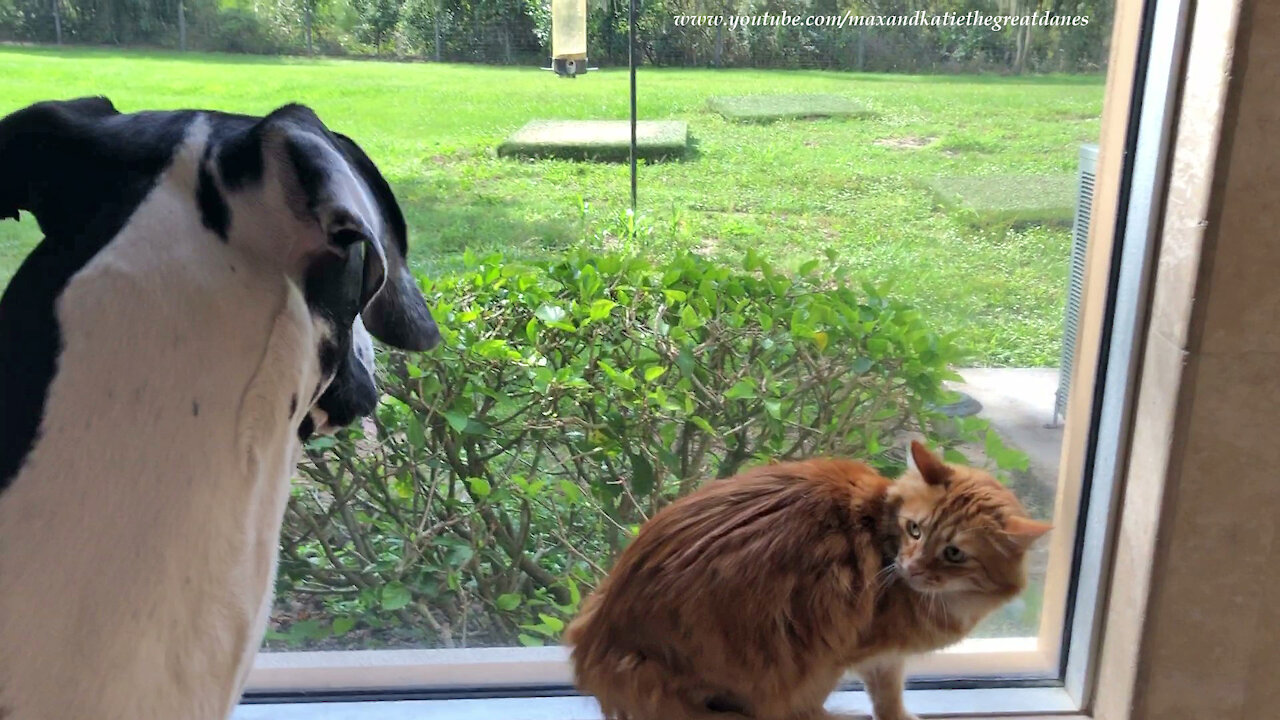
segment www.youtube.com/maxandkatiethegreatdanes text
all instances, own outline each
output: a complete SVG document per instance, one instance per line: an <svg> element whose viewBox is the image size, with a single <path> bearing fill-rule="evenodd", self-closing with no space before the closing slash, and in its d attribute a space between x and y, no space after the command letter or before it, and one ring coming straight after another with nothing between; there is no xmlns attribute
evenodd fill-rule
<svg viewBox="0 0 1280 720"><path fill-rule="evenodd" d="M790 26L847 28L888 27L965 26L985 27L995 32L1014 27L1036 26L1047 27L1085 27L1091 19L1086 15L1060 15L1047 10L1021 15L999 14L991 15L976 11L964 13L948 12L938 13L922 10L909 14L891 15L857 15L847 11L841 15L800 15L784 11L780 13L767 12L753 15L678 15L673 18L676 26L726 26L732 28L743 26Z"/></svg>

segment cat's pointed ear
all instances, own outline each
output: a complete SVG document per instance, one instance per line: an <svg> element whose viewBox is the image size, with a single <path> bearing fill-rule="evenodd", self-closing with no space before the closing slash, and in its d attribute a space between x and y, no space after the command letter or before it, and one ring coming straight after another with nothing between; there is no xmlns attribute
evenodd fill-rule
<svg viewBox="0 0 1280 720"><path fill-rule="evenodd" d="M1025 550L1037 539L1053 528L1049 523L1042 522L1019 516L1011 516L1006 519L1004 526L1004 532L1016 545Z"/></svg>
<svg viewBox="0 0 1280 720"><path fill-rule="evenodd" d="M948 483L953 472L942 460L932 453L920 442L912 440L908 457L908 469L917 472L926 483L932 485L940 485Z"/></svg>

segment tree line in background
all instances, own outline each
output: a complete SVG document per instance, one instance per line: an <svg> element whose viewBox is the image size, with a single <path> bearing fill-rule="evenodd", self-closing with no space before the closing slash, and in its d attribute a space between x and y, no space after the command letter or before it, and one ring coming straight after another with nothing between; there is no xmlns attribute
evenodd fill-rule
<svg viewBox="0 0 1280 720"><path fill-rule="evenodd" d="M638 50L643 63L665 66L803 68L901 72L942 71L1047 72L1087 72L1101 70L1106 58L1114 0L637 0ZM0 41L156 47L267 54L371 55L397 58L508 64L546 64L550 43L550 0L0 0ZM934 13L1032 14L1037 11L1090 17L1084 27L1014 26L999 31L977 26L822 27L750 25L736 27L677 25L673 19L681 15L838 15L845 14L905 15L922 9ZM588 41L592 64L619 65L627 63L628 1L589 0Z"/></svg>

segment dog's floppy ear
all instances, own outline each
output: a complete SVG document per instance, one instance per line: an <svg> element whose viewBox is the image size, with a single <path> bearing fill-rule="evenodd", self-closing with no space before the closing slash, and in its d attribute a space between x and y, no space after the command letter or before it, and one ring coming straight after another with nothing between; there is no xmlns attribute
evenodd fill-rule
<svg viewBox="0 0 1280 720"><path fill-rule="evenodd" d="M34 104L0 119L0 219L18 219L20 210L31 212L48 235L57 235L64 225L73 229L79 215L93 208L76 206L93 200L84 189L118 170L125 170L101 145L95 127L103 119L119 114L110 101L102 97L87 97L65 101L51 101ZM103 185L109 188L119 187L119 181Z"/></svg>
<svg viewBox="0 0 1280 720"><path fill-rule="evenodd" d="M394 347L412 350L425 350L435 346L440 338L438 328L408 267L407 260L407 229L403 214L389 185L372 161L354 141L343 135L335 134L344 152L373 196L385 225L382 248L382 259L385 265L385 284L364 309L362 317L365 326L373 336Z"/></svg>
<svg viewBox="0 0 1280 720"><path fill-rule="evenodd" d="M405 223L389 187L368 157L349 139L330 132L310 109L299 105L288 105L274 111L241 136L225 141L219 155L219 172L223 185L232 191L263 178L266 185L284 189L283 201L294 217L318 223L319 233L291 234L293 246L283 250L301 270L320 256L339 253L350 262L362 256L361 283L342 288L352 296L338 303L348 308L354 304L372 334L388 344L407 349L426 349L438 342L438 330L405 263ZM328 288L325 293L334 303L336 288Z"/></svg>
<svg viewBox="0 0 1280 720"><path fill-rule="evenodd" d="M230 216L213 227L230 242L243 243L260 253L273 255L292 271L306 273L312 286L320 276L328 283L340 283L344 286L324 288L329 302L337 302L338 291L350 295L339 304L361 311L385 284L387 261L380 236L383 231L376 202L318 117L308 107L292 104L277 109L242 132L221 139L216 158L217 175L229 198L202 204L228 203L226 211L215 208L204 212ZM349 265L360 263L364 270L353 275ZM317 277L316 265L328 268ZM342 266L340 273L332 269L335 263ZM286 211L276 215L274 208Z"/></svg>

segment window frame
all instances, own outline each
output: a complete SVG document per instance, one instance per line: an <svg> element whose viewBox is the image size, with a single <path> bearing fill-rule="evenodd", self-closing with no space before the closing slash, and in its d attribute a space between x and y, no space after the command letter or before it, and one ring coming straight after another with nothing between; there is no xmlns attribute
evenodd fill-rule
<svg viewBox="0 0 1280 720"><path fill-rule="evenodd" d="M1100 377L1094 396L1084 500L1078 519L1081 534L1073 573L1076 579L1069 604L1062 659L1062 681L1077 708L1088 708L1091 704L1107 589L1104 580L1110 576L1110 562L1133 422L1168 176L1168 167L1175 132L1180 80L1183 76L1191 8L1191 0L1150 0L1144 9L1144 28L1137 40L1137 69L1131 102L1126 157L1131 158L1119 189L1129 196L1119 203L1116 222L1107 348L1096 371Z"/></svg>
<svg viewBox="0 0 1280 720"><path fill-rule="evenodd" d="M233 714L233 720L600 720L599 712L592 698L570 695L526 698L506 696L433 699L354 699L350 697L320 698L287 704L243 704ZM906 697L908 707L923 716L974 716L993 715L1022 717L1051 714L1058 720L1077 717L1071 701L1063 688L907 690ZM865 716L870 714L870 702L863 692L843 691L832 694L827 707L833 712Z"/></svg>
<svg viewBox="0 0 1280 720"><path fill-rule="evenodd" d="M1122 476L1127 455L1171 143L1179 81L1183 74L1190 0L1117 0L1089 253L1082 326L1067 412L1044 605L1038 638L971 638L947 650L914 659L909 665L908 706L921 715L1059 714L1085 712L1090 708ZM500 648L380 650L258 653L236 720L352 718L478 718L584 720L599 718L590 699L575 696L565 648ZM870 705L853 682L831 697L830 709L866 713Z"/></svg>

